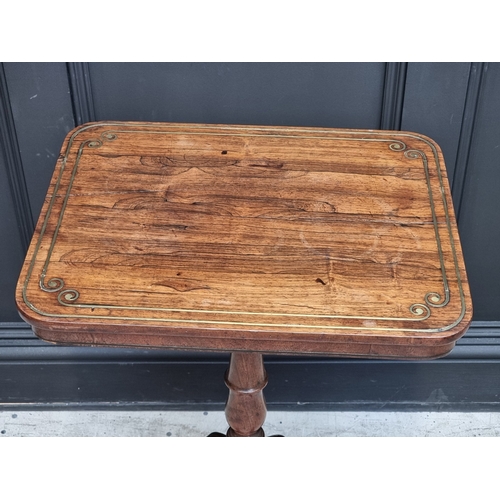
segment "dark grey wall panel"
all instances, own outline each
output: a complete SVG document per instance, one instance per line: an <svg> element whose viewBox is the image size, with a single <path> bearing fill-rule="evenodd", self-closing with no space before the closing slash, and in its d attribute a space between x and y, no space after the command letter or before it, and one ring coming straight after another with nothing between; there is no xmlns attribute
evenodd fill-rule
<svg viewBox="0 0 500 500"><path fill-rule="evenodd" d="M95 114L90 76L89 63L81 62L66 63L67 65L71 97L75 121L76 126L87 122L91 122L95 121Z"/></svg>
<svg viewBox="0 0 500 500"><path fill-rule="evenodd" d="M4 157L0 150L0 233L1 237L0 248L0 317L1 321L20 321L15 305L14 296L15 285L24 259L25 247L22 241L15 211L15 206L11 194ZM0 149L4 146L0 143Z"/></svg>
<svg viewBox="0 0 500 500"><path fill-rule="evenodd" d="M91 63L90 68L90 79L92 84L94 104L97 119L255 124L373 128L379 128L385 70L385 63L337 63L323 64L305 63L299 64L279 63L168 63L158 64L136 63Z"/></svg>
<svg viewBox="0 0 500 500"><path fill-rule="evenodd" d="M0 233L1 237L0 248L0 321L19 321L14 302L14 291L17 278L33 228L33 223L20 154L19 153L18 141L12 114L10 98L3 64L0 64Z"/></svg>
<svg viewBox="0 0 500 500"><path fill-rule="evenodd" d="M396 62L386 63L385 74L384 87L383 104L381 112L380 128L387 130L400 130L402 120L408 63Z"/></svg>
<svg viewBox="0 0 500 500"><path fill-rule="evenodd" d="M63 137L78 122L97 119L239 123L370 128L399 128L424 133L441 144L453 183L454 194L475 308L475 325L446 359L426 363L395 363L284 357L270 360L268 368L271 378L266 394L271 407L292 409L305 400L314 409L372 408L473 409L500 407L497 387L500 362L500 223L500 63L330 63L326 64L154 63L7 63L0 67L0 89L5 88L0 113L10 124L0 126L0 302L0 405L22 403L87 405L183 408L222 406L227 395L222 379L227 361L198 353L152 352L53 346L35 338L17 314L14 305L14 288L32 226L32 212L36 220Z"/></svg>
<svg viewBox="0 0 500 500"><path fill-rule="evenodd" d="M498 320L500 316L500 90L500 63L489 63L483 76L472 139L461 205L459 225L467 268L470 281L476 320Z"/></svg>
<svg viewBox="0 0 500 500"><path fill-rule="evenodd" d="M8 189L17 223L20 238L24 249L27 249L33 231L34 225L32 214L30 208L30 202L25 179L14 118L12 113L11 98L8 87L3 63L0 63L0 153L2 160L2 165L5 178L5 189Z"/></svg>
<svg viewBox="0 0 500 500"><path fill-rule="evenodd" d="M66 63L6 63L4 66L22 161L33 217L36 222L42 205L62 142L67 133L74 127L73 113L70 99Z"/></svg>
<svg viewBox="0 0 500 500"><path fill-rule="evenodd" d="M434 139L442 148L450 179L452 183L461 128L470 69L470 63L409 63L407 72L403 114L401 129L422 133Z"/></svg>

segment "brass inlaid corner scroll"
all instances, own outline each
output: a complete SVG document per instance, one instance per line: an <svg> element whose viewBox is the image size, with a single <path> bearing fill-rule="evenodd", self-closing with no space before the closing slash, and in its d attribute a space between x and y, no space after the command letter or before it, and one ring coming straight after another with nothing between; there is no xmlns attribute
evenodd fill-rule
<svg viewBox="0 0 500 500"><path fill-rule="evenodd" d="M430 317L431 313L430 307L437 308L446 306L450 300L450 291L447 278L440 236L438 228L437 219L430 180L427 157L423 151L414 149L408 150L406 144L392 143L389 147L394 151L404 151L404 157L411 159L421 159L423 164L428 191L433 222L443 282L444 292L444 300L439 292L429 292L425 295L424 300L425 304L413 304L409 309L416 314L421 314L425 312L426 317Z"/></svg>
<svg viewBox="0 0 500 500"><path fill-rule="evenodd" d="M117 319L144 321L271 327L293 327L332 330L364 330L421 332L434 333L448 330L459 324L465 314L465 300L449 214L443 187L443 180L437 151L432 143L419 136L403 133L399 135L418 139L425 142L432 149L436 164L441 194L454 262L461 304L461 313L453 323L440 328L417 329L411 328L396 328L385 326L376 326L370 327L360 326L260 323L250 321L252 317L258 316L327 319L346 319L367 320L387 322L391 321L418 322L428 319L432 313L432 308L442 308L450 302L450 291L447 278L427 159L423 150L409 149L404 141L375 137L384 133L364 131L348 131L352 135L363 135L363 137L341 137L281 134L274 134L269 137L310 138L328 140L379 142L389 143L388 148L395 152L401 152L410 160L420 159L424 169L443 282L443 294L433 291L427 293L422 300L409 306L409 310L413 317L382 317L327 315L211 310L201 310L149 307L124 306L112 304L95 304L77 303L81 295L77 290L65 287L64 278L54 277L46 280L50 259L64 215L69 196L77 173L80 160L86 148L96 149L101 147L105 141L115 141L119 134L134 133L185 135L232 135L224 132L178 132L167 130L174 125L163 125L164 131L140 130L140 124L125 124L105 123L109 126L117 125L134 127L130 130L110 131L102 133L99 138L86 140L80 144L57 223L40 276L39 283L40 289L49 293L57 293L58 304L84 309L134 310L164 312L184 312L209 314L236 315L243 315L249 318L249 322L199 319L145 318L146 317L121 316ZM91 124L76 131L69 140L52 196L28 272L23 289L23 299L27 306L39 314L50 317L110 319L110 316L83 314L58 314L41 311L27 299L27 287L33 271L37 255L47 226L66 166L70 149L78 134L86 130L103 124ZM238 127L238 130L253 131L268 130L255 127ZM257 133L245 133L240 135L246 137L263 136ZM236 128L223 126L216 129L221 130ZM315 131L319 134L328 132L322 131ZM367 135L375 136L367 139Z"/></svg>
<svg viewBox="0 0 500 500"><path fill-rule="evenodd" d="M89 140L84 141L79 147L74 167L59 216L55 230L40 277L39 286L41 290L52 293L59 292L58 297L58 302L63 305L69 305L77 300L80 294L77 290L68 289L63 290L65 284L63 279L58 277L51 278L45 283L48 267L52 253L62 221L73 183L76 176L79 161L83 153L85 146L93 149L101 147L104 141L114 141L117 137L115 133L103 132L99 139ZM69 149L68 147L56 185L41 233L39 243L46 229L49 214L52 210L55 199L55 195L59 187L62 175L65 167ZM35 254L35 256L39 248L38 244Z"/></svg>

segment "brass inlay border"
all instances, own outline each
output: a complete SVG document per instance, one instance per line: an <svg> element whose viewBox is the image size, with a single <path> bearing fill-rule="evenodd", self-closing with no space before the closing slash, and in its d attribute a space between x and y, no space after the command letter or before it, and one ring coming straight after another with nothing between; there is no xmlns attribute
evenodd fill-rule
<svg viewBox="0 0 500 500"><path fill-rule="evenodd" d="M402 152L409 159L421 159L424 169L443 280L444 301L438 292L430 292L425 295L423 303L412 304L408 310L418 318L396 318L357 316L325 315L236 311L200 310L89 304L80 304L74 303L79 297L79 291L65 288L64 279L54 277L45 282L50 259L62 221L73 183L78 170L78 165L85 147L98 148L102 146L104 141L111 141L117 139L117 133L141 133L183 135L235 135L221 132L182 132L147 130L104 131L98 139L83 141L80 145L56 227L39 280L39 287L46 292L58 292L57 300L62 305L80 308L154 311L169 312L184 312L212 314L275 316L276 317L305 317L327 319L346 319L388 321L423 321L431 316L431 307L444 307L450 302L450 295L429 173L427 157L423 151L413 149L409 150L404 142L393 138L387 139L359 137L325 137L309 135L273 134L236 134L243 137L281 137L306 139L337 140L376 142L388 142L391 151ZM76 131L69 139L60 170L22 291L24 301L29 308L42 315L52 317L108 319L186 323L217 324L247 326L288 327L326 329L339 329L424 332L435 333L448 330L459 324L465 314L465 300L446 198L444 192L443 179L437 151L433 144L423 137L407 133L398 133L399 136L415 138L427 144L433 152L439 181L441 194L453 257L461 304L461 312L457 320L441 328L424 329L377 327L358 327L342 326L265 323L162 318L145 318L122 316L118 317L95 315L57 314L40 311L27 298L27 286L31 277L39 249L47 226L66 165L71 147L77 135L90 128L106 126L152 127L147 124L101 122L85 126ZM252 130L269 131L269 128L249 127L214 127L218 130ZM387 135L383 132L349 130L350 135ZM337 130L319 130L303 129L309 132L322 134L343 133ZM157 124L158 128L180 128L185 125ZM208 128L201 125L189 125L190 128Z"/></svg>

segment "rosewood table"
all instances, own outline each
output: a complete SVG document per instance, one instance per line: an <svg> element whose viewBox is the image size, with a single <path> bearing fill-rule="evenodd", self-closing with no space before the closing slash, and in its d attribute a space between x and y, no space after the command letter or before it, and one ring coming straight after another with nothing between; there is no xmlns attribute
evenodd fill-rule
<svg viewBox="0 0 500 500"><path fill-rule="evenodd" d="M348 357L404 359L435 358L447 354L471 322L472 306L442 152L433 140L416 133L367 130L161 123L97 122L75 128L65 139L16 290L18 310L40 338L53 342L83 345L227 351L233 353L225 379L230 392L226 408L230 436L262 436L266 408L262 390L267 382L262 353L327 355Z"/></svg>

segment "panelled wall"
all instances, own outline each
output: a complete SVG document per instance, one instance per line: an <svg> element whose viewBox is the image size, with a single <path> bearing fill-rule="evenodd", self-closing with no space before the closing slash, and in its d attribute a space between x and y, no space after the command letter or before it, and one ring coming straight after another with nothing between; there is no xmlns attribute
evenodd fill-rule
<svg viewBox="0 0 500 500"><path fill-rule="evenodd" d="M16 406L20 404L119 407L222 408L227 393L222 380L228 355L98 348L55 347L35 338L17 314L13 301L15 282L64 137L74 126L93 120L124 120L285 125L408 130L426 134L441 144L447 166L472 292L475 312L473 327L446 359L429 362L393 362L268 356L266 362L271 381L265 393L270 408L328 408L485 409L500 405L500 258L500 159L500 63L153 63L2 63L0 73L0 405Z"/></svg>

